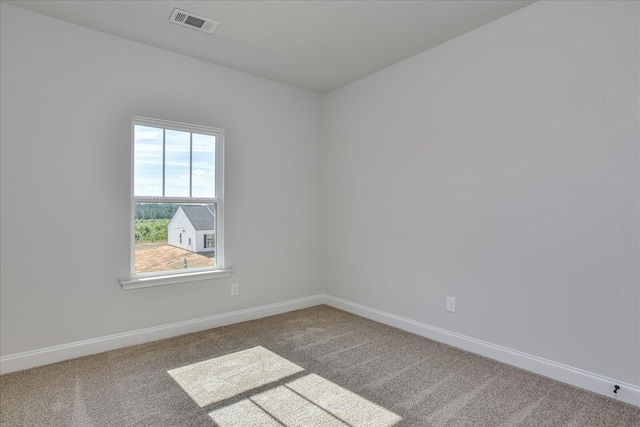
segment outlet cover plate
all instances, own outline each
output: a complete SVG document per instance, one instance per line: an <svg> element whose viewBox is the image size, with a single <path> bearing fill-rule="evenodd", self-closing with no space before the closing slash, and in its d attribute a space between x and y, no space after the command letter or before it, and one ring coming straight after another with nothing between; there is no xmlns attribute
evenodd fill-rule
<svg viewBox="0 0 640 427"><path fill-rule="evenodd" d="M452 312L455 313L456 309L455 308L455 298L451 297L447 297L446 309L448 312Z"/></svg>

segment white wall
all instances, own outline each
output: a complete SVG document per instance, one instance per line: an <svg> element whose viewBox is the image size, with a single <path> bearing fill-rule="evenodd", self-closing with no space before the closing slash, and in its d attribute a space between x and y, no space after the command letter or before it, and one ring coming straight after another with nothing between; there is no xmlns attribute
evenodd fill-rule
<svg viewBox="0 0 640 427"><path fill-rule="evenodd" d="M172 218L168 226L168 244L179 247L183 249L192 250L194 248L189 246L189 239L195 242L196 234L197 232L180 206Z"/></svg>
<svg viewBox="0 0 640 427"><path fill-rule="evenodd" d="M321 97L312 93L72 25L1 4L1 307L1 355L7 355L293 299L322 293L324 282L321 272L325 255L323 201L317 196L324 191L319 135ZM223 128L226 136L226 261L235 271L231 278L127 291L122 291L117 280L129 275L130 159L130 122L135 115ZM230 282L241 284L240 296L230 297Z"/></svg>
<svg viewBox="0 0 640 427"><path fill-rule="evenodd" d="M635 385L640 384L639 235L639 89L638 2L569 2L540 2L327 95L324 109L328 150L328 294L363 305ZM446 296L456 297L457 313L445 312Z"/></svg>
<svg viewBox="0 0 640 427"><path fill-rule="evenodd" d="M178 209L172 218L168 226L168 244L179 247L184 248L184 236L185 235L181 236L183 230L190 228L190 224L186 216L183 212L181 208Z"/></svg>

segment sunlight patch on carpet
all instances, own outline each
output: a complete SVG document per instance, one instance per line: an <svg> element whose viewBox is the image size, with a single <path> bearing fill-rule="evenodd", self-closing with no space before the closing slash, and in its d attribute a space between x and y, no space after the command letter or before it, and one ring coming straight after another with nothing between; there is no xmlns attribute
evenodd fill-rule
<svg viewBox="0 0 640 427"><path fill-rule="evenodd" d="M280 386L240 401L243 405L231 409L233 405L213 411L209 414L219 427L244 427L250 425L260 416L272 419L265 425L296 427L343 427L347 425L286 387ZM254 406L248 410L250 404Z"/></svg>
<svg viewBox="0 0 640 427"><path fill-rule="evenodd" d="M244 392L276 381L302 371L302 368L266 349L260 346L167 371L173 378L198 405L202 407L230 398Z"/></svg>
<svg viewBox="0 0 640 427"><path fill-rule="evenodd" d="M249 399L245 399L235 403L224 407L209 414L216 424L221 427L282 427L282 424L272 417Z"/></svg>
<svg viewBox="0 0 640 427"><path fill-rule="evenodd" d="M309 374L279 385L274 383L305 370L301 367L260 346L168 371L174 379L191 397L201 407L214 404L260 387L262 391L236 402L217 408L208 414L219 427L283 426L292 427L390 427L402 420L400 416L316 374ZM273 383L272 387L265 390L265 386Z"/></svg>
<svg viewBox="0 0 640 427"><path fill-rule="evenodd" d="M382 427L389 427L400 421L402 417L366 399L315 374L310 374L286 384L289 388L334 416L353 426Z"/></svg>

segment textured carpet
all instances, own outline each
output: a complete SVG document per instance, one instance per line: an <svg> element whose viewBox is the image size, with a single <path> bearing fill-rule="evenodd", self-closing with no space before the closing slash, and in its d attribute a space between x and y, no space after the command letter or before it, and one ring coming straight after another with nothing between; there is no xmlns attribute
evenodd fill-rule
<svg viewBox="0 0 640 427"><path fill-rule="evenodd" d="M344 312L323 305L254 321L218 328L0 376L0 425L5 426L272 426L350 425L355 426L640 426L640 408L635 407Z"/></svg>

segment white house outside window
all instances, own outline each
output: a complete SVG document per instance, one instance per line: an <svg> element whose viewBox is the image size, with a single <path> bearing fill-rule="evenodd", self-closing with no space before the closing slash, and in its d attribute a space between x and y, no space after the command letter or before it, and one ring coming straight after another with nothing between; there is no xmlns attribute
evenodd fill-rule
<svg viewBox="0 0 640 427"><path fill-rule="evenodd" d="M223 146L224 131L220 129L154 119L136 117L132 121L132 169L132 278L141 278L223 270L224 265L223 230L222 224L223 212Z"/></svg>

